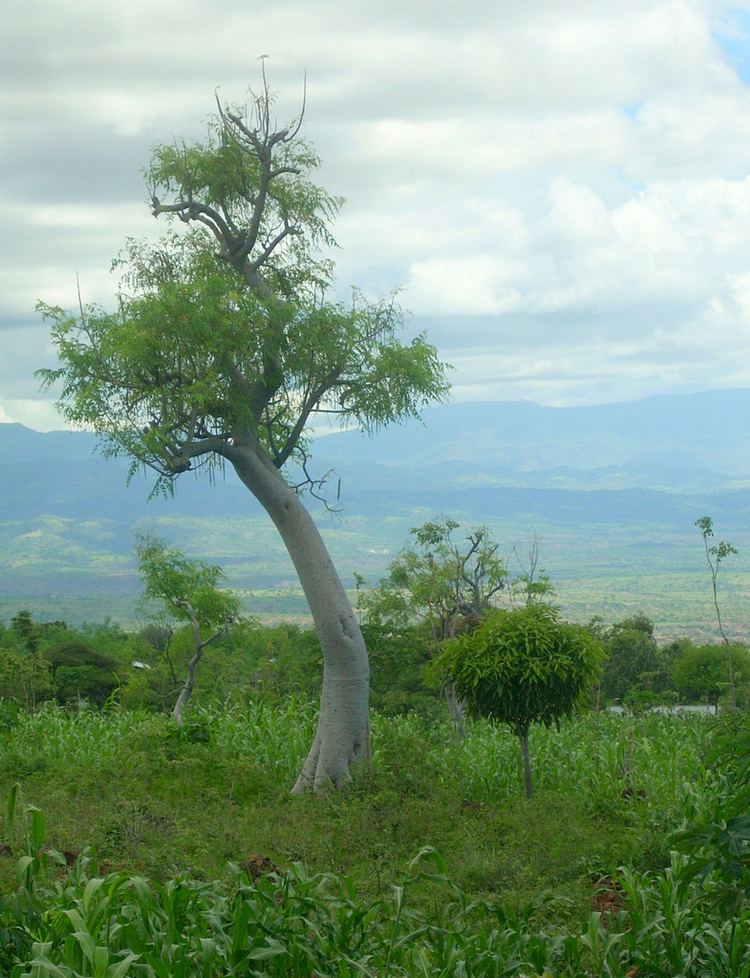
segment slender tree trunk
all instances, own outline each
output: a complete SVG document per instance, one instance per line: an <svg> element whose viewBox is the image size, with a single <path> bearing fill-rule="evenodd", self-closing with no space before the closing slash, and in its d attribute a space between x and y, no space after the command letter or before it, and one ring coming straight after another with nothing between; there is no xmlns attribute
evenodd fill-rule
<svg viewBox="0 0 750 978"><path fill-rule="evenodd" d="M187 599L176 600L176 604L187 612L193 633L194 651L188 663L186 679L182 687L172 712L173 717L178 725L182 726L184 722L183 717L183 710L190 698L195 687L197 667L201 659L204 648L220 634L218 632L206 641L202 640L200 624L190 603ZM170 670L174 673L170 663Z"/></svg>
<svg viewBox="0 0 750 978"><path fill-rule="evenodd" d="M173 718L180 727L184 724L183 711L192 693L193 685L186 680L181 689L172 711Z"/></svg>
<svg viewBox="0 0 750 978"><path fill-rule="evenodd" d="M525 796L530 799L533 795L532 772L530 759L528 735L529 731L528 727L517 726L516 730L520 745L523 758L524 770L524 778Z"/></svg>
<svg viewBox="0 0 750 978"><path fill-rule="evenodd" d="M202 656L203 648L203 644L198 644L196 649L188 664L188 668L187 677L181 689L178 697L173 708L172 714L174 719L178 725L182 726L184 722L183 715L184 708L191 696L195 686L195 675L197 666Z"/></svg>
<svg viewBox="0 0 750 978"><path fill-rule="evenodd" d="M730 693L730 708L735 713L737 709L736 687L734 676L733 653L732 646L724 630L718 598L717 581L717 575L715 571L712 574L713 596L718 625L721 636L727 648L728 654L728 666ZM718 701L716 707L718 714Z"/></svg>
<svg viewBox="0 0 750 978"><path fill-rule="evenodd" d="M368 728L369 665L366 648L356 617L326 548L309 512L260 448L240 446L227 449L225 453L243 482L263 506L278 530L295 567L312 615L324 657L324 671L318 727L309 753L293 789L294 793L322 789L330 785L341 788L351 780L351 766L365 759L369 751Z"/></svg>
<svg viewBox="0 0 750 978"><path fill-rule="evenodd" d="M447 681L444 687L444 690L449 713L451 717L457 739L461 742L465 737L466 730L465 717L465 712L463 704L457 694L454 683Z"/></svg>

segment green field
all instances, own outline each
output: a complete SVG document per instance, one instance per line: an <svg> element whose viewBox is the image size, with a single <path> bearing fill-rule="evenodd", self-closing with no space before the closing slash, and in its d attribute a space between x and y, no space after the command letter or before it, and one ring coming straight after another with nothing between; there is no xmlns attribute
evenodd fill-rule
<svg viewBox="0 0 750 978"><path fill-rule="evenodd" d="M681 882L681 857L670 856L672 831L707 808L717 777L703 762L713 722L705 718L584 716L552 730L534 730L532 747L538 790L532 800L522 798L518 745L506 730L475 721L463 742L456 741L446 721L372 716L373 765L345 795L294 797L287 794L313 732L314 709L296 700L222 708L194 708L182 730L164 715L123 711L67 713L52 706L32 715L3 708L0 791L17 791L12 831L0 848L0 929L4 934L0 974L63 977L287 975L292 976L416 975L536 976L747 975L748 912L742 909L731 926L715 916L700 887ZM720 971L734 960L738 971Z"/></svg>
<svg viewBox="0 0 750 978"><path fill-rule="evenodd" d="M219 563L242 598L246 611L268 621L309 622L305 601L290 562L270 522L260 513L241 518L213 519L162 516L127 528L112 521L81 521L46 516L32 521L0 524L0 620L9 618L23 607L42 619L64 618L72 624L104 621L107 617L128 627L138 624L137 599L140 589L132 552L135 531L144 525L193 556ZM451 513L471 526L483 520L500 543L511 575L520 570L515 551L523 558L534 533L539 537L541 563L553 579L564 614L581 622L598 615L611 624L641 610L654 620L660 641L685 635L701 641L716 638L710 586L699 533L692 525L635 527L622 525L505 520L488 514ZM353 588L355 572L363 575L369 584L376 584L389 562L409 540L409 529L437 515L430 509L412 508L389 517L318 514L318 523L345 584ZM735 640L750 640L750 573L746 556L750 551L750 534L745 527L728 527L725 533L741 552L721 569L721 600L729 630Z"/></svg>

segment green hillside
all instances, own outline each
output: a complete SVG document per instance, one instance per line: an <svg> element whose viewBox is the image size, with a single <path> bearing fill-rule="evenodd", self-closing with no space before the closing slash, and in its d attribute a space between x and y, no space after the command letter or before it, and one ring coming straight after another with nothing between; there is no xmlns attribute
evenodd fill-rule
<svg viewBox="0 0 750 978"><path fill-rule="evenodd" d="M311 500L316 518L347 587L358 573L374 584L408 538L409 528L443 513L470 525L486 524L499 541L512 573L518 570L514 549L523 556L535 532L539 536L542 562L556 585L565 613L584 621L597 613L610 622L640 609L654 618L661 636L686 634L713 638L713 614L700 536L693 523L704 514L713 516L719 536L731 540L740 552L722 571L722 597L730 627L737 638L749 637L747 602L750 585L750 444L745 418L750 415L750 391L722 391L587 408L554 409L526 403L446 405L426 411L425 423L386 431L369 441L352 432L320 436L312 453L316 472L331 471L329 489L337 514ZM37 433L18 424L0 424L0 619L26 606L41 618L66 618L73 623L111 619L132 623L140 587L132 552L136 531L148 528L192 555L221 564L249 610L265 618L306 620L306 608L291 563L264 512L230 472L211 486L187 475L178 480L174 499L148 499L150 482L140 473L127 485L127 461L96 456L94 435L78 432Z"/></svg>

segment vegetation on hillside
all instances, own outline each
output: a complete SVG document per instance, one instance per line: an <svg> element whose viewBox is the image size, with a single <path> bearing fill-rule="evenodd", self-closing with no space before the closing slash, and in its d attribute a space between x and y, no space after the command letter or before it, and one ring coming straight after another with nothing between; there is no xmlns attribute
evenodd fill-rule
<svg viewBox="0 0 750 978"><path fill-rule="evenodd" d="M732 851L719 829L721 784L744 777L741 766L705 764L714 721L700 717L590 715L562 723L561 730L533 729L538 796L530 801L520 797L521 765L512 733L479 720L469 724L466 740L457 743L447 722L411 714L401 718L373 715L373 768L342 798L291 797L287 790L316 719L313 704L287 699L274 705L257 700L250 707L195 707L182 728L164 713L46 707L32 714L6 704L0 712L5 743L0 762L0 790L11 793L14 817L0 855L1 973L32 976L289 975L546 975L569 978L587 975L683 974L689 978L748 974L750 925L743 880L715 857ZM702 833L688 847L698 858L669 854L691 824ZM748 873L744 847L733 861Z"/></svg>
<svg viewBox="0 0 750 978"><path fill-rule="evenodd" d="M362 627L371 651L371 760L344 798L293 798L288 793L315 727L323 656L314 632L292 625L264 626L253 620L235 620L231 595L217 590L218 568L143 544L150 593L179 613L129 632L111 625L78 629L18 612L0 634L0 788L10 799L7 835L0 848L0 972L16 978L272 975L496 975L565 978L599 975L750 975L750 875L746 728L741 714L732 714L722 743L710 754L716 720L708 716L663 715L645 710L684 699L717 707L729 697L727 645L698 646L685 639L659 646L650 620L640 613L613 625L562 626L554 609L532 596L515 611L471 611L429 547L382 591L361 601ZM528 777L513 729L491 721L518 719L491 709L456 738L441 694L443 667L435 655L481 645L493 621L537 616L596 653L564 703L553 696L542 719L560 724L524 728L534 762L536 798L522 798ZM201 648L200 673L180 724L170 715L200 636L213 639ZM467 554L449 541L441 559L480 572L470 560L483 544L494 561L493 543L475 533ZM732 646L737 703L747 700L748 649ZM528 677L515 676L515 705L526 703ZM427 545L446 542L437 523L426 525ZM592 667L602 648L609 657L600 684ZM626 715L601 712L607 703L623 704ZM503 566L495 564L492 588L503 582ZM208 613L204 633L195 609ZM575 699L584 711L568 719ZM456 619L445 628L440 609Z"/></svg>

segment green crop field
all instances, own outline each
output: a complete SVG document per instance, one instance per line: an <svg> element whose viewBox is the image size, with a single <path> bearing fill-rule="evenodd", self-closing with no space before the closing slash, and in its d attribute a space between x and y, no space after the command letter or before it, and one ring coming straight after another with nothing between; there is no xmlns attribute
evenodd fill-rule
<svg viewBox="0 0 750 978"><path fill-rule="evenodd" d="M314 709L297 699L227 708L195 708L181 730L164 715L123 711L68 713L52 706L34 714L2 710L0 788L10 797L12 815L1 850L0 973L19 978L93 976L353 976L581 976L686 975L748 975L750 920L745 908L730 920L715 913L703 887L686 882L685 858L670 853L674 829L707 811L719 775L704 763L714 721L700 717L579 717L556 730L534 730L531 743L539 793L523 799L517 745L510 733L481 721L471 724L465 741L457 743L446 721L372 716L372 765L344 796L293 797L287 793L313 731Z"/></svg>

